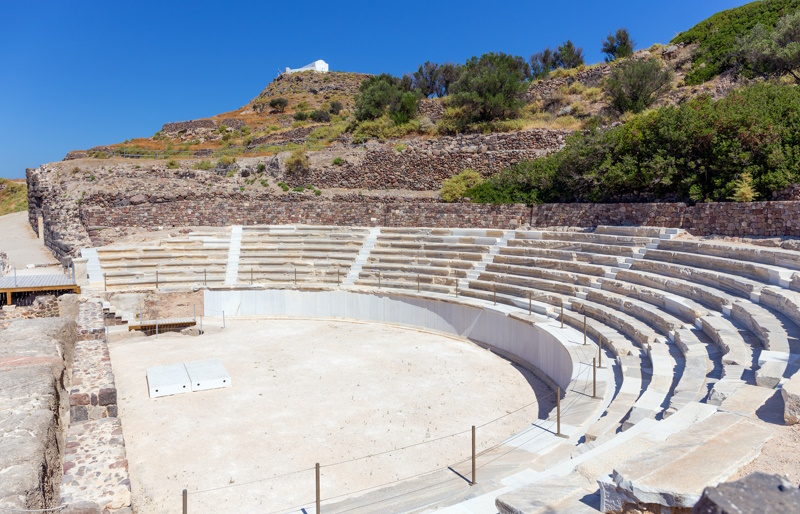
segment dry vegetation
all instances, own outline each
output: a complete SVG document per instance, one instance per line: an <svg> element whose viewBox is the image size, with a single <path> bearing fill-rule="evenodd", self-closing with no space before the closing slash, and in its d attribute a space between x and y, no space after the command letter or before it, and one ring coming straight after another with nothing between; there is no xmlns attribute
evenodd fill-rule
<svg viewBox="0 0 800 514"><path fill-rule="evenodd" d="M28 206L27 195L27 187L24 180L12 180L0 178L0 216L11 213L27 210Z"/></svg>

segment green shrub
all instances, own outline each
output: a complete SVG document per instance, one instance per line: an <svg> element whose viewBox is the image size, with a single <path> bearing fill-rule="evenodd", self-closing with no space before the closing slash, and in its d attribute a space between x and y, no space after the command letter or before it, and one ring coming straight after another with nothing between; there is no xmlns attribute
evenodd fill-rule
<svg viewBox="0 0 800 514"><path fill-rule="evenodd" d="M338 166L344 164L345 160L340 157L337 157L333 159L332 164Z"/></svg>
<svg viewBox="0 0 800 514"><path fill-rule="evenodd" d="M304 111L308 110L310 106L308 102L306 101L302 101L297 104L297 110Z"/></svg>
<svg viewBox="0 0 800 514"><path fill-rule="evenodd" d="M342 103L338 101L332 101L330 105L329 112L334 115L339 115L343 107Z"/></svg>
<svg viewBox="0 0 800 514"><path fill-rule="evenodd" d="M167 161L166 165L168 169L177 169L179 166L178 162L173 159L169 159L171 160Z"/></svg>
<svg viewBox="0 0 800 514"><path fill-rule="evenodd" d="M281 113L283 113L285 109L289 103L287 99L282 97L279 97L271 100L270 99L269 106Z"/></svg>
<svg viewBox="0 0 800 514"><path fill-rule="evenodd" d="M307 119L308 119L308 114L303 111L299 111L294 114L293 118L297 121L303 121Z"/></svg>
<svg viewBox="0 0 800 514"><path fill-rule="evenodd" d="M329 112L325 110L313 110L309 116L311 120L318 123L331 122L331 117Z"/></svg>
<svg viewBox="0 0 800 514"><path fill-rule="evenodd" d="M259 173L263 173L266 169L266 165L263 163L258 163L257 168L257 172Z"/></svg>
<svg viewBox="0 0 800 514"><path fill-rule="evenodd" d="M225 168L229 167L235 163L236 161L235 157L231 156L223 155L217 162L217 167L221 168Z"/></svg>
<svg viewBox="0 0 800 514"><path fill-rule="evenodd" d="M288 192L290 188L289 187L285 182L282 181L278 183L278 185L284 192Z"/></svg>
<svg viewBox="0 0 800 514"><path fill-rule="evenodd" d="M333 124L316 128L309 134L308 138L311 140L322 140L333 141L339 138L347 129L347 124L339 122Z"/></svg>
<svg viewBox="0 0 800 514"><path fill-rule="evenodd" d="M767 77L781 77L785 75L791 75L796 83L800 83L800 9L793 14L787 15L779 19L774 31L761 24L756 25L749 35L739 41L740 61L749 66L752 71Z"/></svg>
<svg viewBox="0 0 800 514"><path fill-rule="evenodd" d="M316 196L320 196L322 193L322 191L320 190L315 190L314 193Z"/></svg>
<svg viewBox="0 0 800 514"><path fill-rule="evenodd" d="M470 169L465 169L464 171L445 180L441 186L440 195L445 202L453 202L461 199L468 190L481 184L484 180L482 176L474 170Z"/></svg>
<svg viewBox="0 0 800 514"><path fill-rule="evenodd" d="M611 74L605 81L604 88L613 107L622 113L631 111L637 113L642 111L653 104L657 99L671 88L673 77L672 71L664 67L659 60L654 59L628 60L613 68Z"/></svg>
<svg viewBox="0 0 800 514"><path fill-rule="evenodd" d="M736 196L745 172L752 176L752 187L759 198L770 198L772 192L800 181L800 89L794 86L763 83L745 87L718 101L705 96L689 100L676 107L670 106L632 116L626 124L606 130L573 133L562 150L531 162L525 162L496 174L489 180L468 190L465 196L479 202L502 203L652 201L656 200L723 201Z"/></svg>
<svg viewBox="0 0 800 514"><path fill-rule="evenodd" d="M287 172L294 173L300 173L308 171L310 167L309 161L305 151L301 148L299 148L294 150L290 156L284 162Z"/></svg>
<svg viewBox="0 0 800 514"><path fill-rule="evenodd" d="M301 186L298 186L292 189L294 190L292 191L301 193L305 191L305 188Z"/></svg>
<svg viewBox="0 0 800 514"><path fill-rule="evenodd" d="M758 198L759 194L755 190L753 186L753 180L752 175L748 172L744 172L739 179L734 182L734 190L732 195L728 199L738 202L751 202Z"/></svg>
<svg viewBox="0 0 800 514"><path fill-rule="evenodd" d="M456 113L464 122L514 118L524 103L523 98L528 86L527 78L530 74L530 67L521 57L498 53L487 53L478 58L474 56L467 61L458 80L452 87L452 91L447 100L447 106L457 108L450 114Z"/></svg>
<svg viewBox="0 0 800 514"><path fill-rule="evenodd" d="M402 80L387 74L383 74L371 77L361 84L355 100L356 105L355 116L358 121L368 121L377 119L388 113L397 125L405 123L415 116L418 99L416 94L405 89L409 85L404 85Z"/></svg>
<svg viewBox="0 0 800 514"><path fill-rule="evenodd" d="M739 40L747 35L756 25L760 24L772 30L780 17L797 11L800 6L800 0L768 0L748 3L740 7L719 12L673 38L672 43L699 44L693 56L693 65L685 79L686 85L698 84L711 79L720 73L736 66L737 45Z"/></svg>

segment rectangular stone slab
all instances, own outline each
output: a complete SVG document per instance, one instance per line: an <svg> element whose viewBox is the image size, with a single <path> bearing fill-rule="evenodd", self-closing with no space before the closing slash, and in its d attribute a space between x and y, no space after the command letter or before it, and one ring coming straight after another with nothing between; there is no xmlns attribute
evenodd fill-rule
<svg viewBox="0 0 800 514"><path fill-rule="evenodd" d="M150 398L154 398L191 392L191 384L189 376L185 367L183 364L174 364L172 365L157 366L147 368L146 373Z"/></svg>
<svg viewBox="0 0 800 514"><path fill-rule="evenodd" d="M197 391L229 387L231 386L231 378L220 359L190 362L184 364L186 371L191 382L191 391Z"/></svg>

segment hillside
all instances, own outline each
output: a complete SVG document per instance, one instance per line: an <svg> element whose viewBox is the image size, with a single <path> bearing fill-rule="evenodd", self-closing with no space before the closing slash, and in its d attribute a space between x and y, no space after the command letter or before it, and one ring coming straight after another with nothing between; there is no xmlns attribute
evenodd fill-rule
<svg viewBox="0 0 800 514"><path fill-rule="evenodd" d="M7 214L28 209L27 191L27 187L25 182L21 180L11 180L0 178L0 216Z"/></svg>

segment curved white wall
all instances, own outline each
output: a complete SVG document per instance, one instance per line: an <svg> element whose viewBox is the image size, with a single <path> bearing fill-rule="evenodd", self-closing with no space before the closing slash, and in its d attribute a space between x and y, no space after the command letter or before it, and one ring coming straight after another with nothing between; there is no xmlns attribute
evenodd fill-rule
<svg viewBox="0 0 800 514"><path fill-rule="evenodd" d="M322 318L342 318L390 323L420 328L463 337L499 349L544 374L565 391L573 375L573 362L569 353L551 328L551 322L536 323L524 318L469 299L449 299L393 293L382 293L365 291L268 289L264 290L206 290L204 294L204 310L208 314L224 311L227 316L276 316Z"/></svg>

